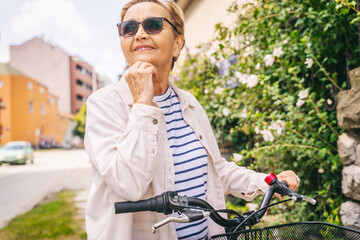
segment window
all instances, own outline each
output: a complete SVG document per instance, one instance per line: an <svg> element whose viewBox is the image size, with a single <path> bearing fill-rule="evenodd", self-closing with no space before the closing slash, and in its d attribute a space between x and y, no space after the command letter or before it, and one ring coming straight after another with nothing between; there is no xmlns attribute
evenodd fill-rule
<svg viewBox="0 0 360 240"><path fill-rule="evenodd" d="M39 88L40 95L41 94L43 94L44 93L44 89L41 85Z"/></svg>
<svg viewBox="0 0 360 240"><path fill-rule="evenodd" d="M82 69L83 68L79 65L76 65L76 68L81 71Z"/></svg>
<svg viewBox="0 0 360 240"><path fill-rule="evenodd" d="M86 88L91 91L92 91L92 86L91 86L87 84L86 83Z"/></svg>
<svg viewBox="0 0 360 240"><path fill-rule="evenodd" d="M54 98L50 98L50 104L53 105L57 102L56 101Z"/></svg>
<svg viewBox="0 0 360 240"><path fill-rule="evenodd" d="M0 80L0 88L4 87L3 86L3 82L4 81Z"/></svg>
<svg viewBox="0 0 360 240"><path fill-rule="evenodd" d="M79 95L75 96L77 97L77 100L82 101L83 101L83 96Z"/></svg>
<svg viewBox="0 0 360 240"><path fill-rule="evenodd" d="M28 89L31 90L33 89L33 83L32 82L28 82Z"/></svg>
<svg viewBox="0 0 360 240"><path fill-rule="evenodd" d="M0 111L4 109L5 109L5 107L3 103L3 101L0 97Z"/></svg>
<svg viewBox="0 0 360 240"><path fill-rule="evenodd" d="M30 100L28 105L28 109L29 113L33 113L34 109L33 108L33 104L32 100Z"/></svg>
<svg viewBox="0 0 360 240"><path fill-rule="evenodd" d="M92 73L85 68L77 64L76 67L76 68L84 74L88 75L88 76L92 77Z"/></svg>
<svg viewBox="0 0 360 240"><path fill-rule="evenodd" d="M81 80L77 79L76 82L76 84L82 87L83 86L83 82Z"/></svg>
<svg viewBox="0 0 360 240"><path fill-rule="evenodd" d="M40 112L40 113L43 117L45 114L45 104L43 103L41 103Z"/></svg>

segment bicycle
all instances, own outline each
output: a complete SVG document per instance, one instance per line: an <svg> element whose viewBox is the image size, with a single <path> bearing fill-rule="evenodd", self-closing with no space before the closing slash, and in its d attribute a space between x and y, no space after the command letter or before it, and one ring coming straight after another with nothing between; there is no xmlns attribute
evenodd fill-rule
<svg viewBox="0 0 360 240"><path fill-rule="evenodd" d="M228 209L216 210L208 203L201 199L193 197L181 196L176 193L170 191L146 200L142 200L135 202L118 202L114 203L115 211L116 214L144 211L151 211L161 213L167 215L176 211L180 214L177 217L171 216L153 225L152 230L155 234L157 229L166 224L172 222L186 223L196 221L209 216L214 222L221 226L225 227L227 233L211 236L210 239L217 240L245 240L272 239L277 240L290 239L309 240L328 239L341 240L345 239L352 240L360 240L360 231L332 224L321 222L301 222L291 223L253 229L251 227L259 222L269 207L289 201L300 202L305 201L315 205L316 200L299 194L289 188L285 182L280 182L272 172L265 179L266 183L270 186L264 195L258 210L247 212L241 215L234 211ZM272 198L275 193L291 198L273 204L269 204ZM232 219L227 219L222 217L219 212L232 214L236 216Z"/></svg>

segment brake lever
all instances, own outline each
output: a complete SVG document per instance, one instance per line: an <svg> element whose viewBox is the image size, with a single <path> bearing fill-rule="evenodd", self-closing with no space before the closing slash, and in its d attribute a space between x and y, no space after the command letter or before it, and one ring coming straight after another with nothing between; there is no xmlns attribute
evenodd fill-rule
<svg viewBox="0 0 360 240"><path fill-rule="evenodd" d="M152 233L155 234L157 229L171 222L173 222L184 223L189 222L189 218L184 214L183 213L176 217L169 217L157 223L152 226Z"/></svg>
<svg viewBox="0 0 360 240"><path fill-rule="evenodd" d="M183 212L179 212L180 215L177 217L169 217L157 223L152 226L152 230L153 234L155 234L157 229L171 222L184 223L186 223L196 221L204 218L210 216L210 212L206 211L185 211Z"/></svg>

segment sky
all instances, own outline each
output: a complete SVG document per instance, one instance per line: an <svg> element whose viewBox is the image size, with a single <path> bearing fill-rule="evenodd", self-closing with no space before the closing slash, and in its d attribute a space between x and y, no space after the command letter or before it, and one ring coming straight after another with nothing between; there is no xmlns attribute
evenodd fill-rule
<svg viewBox="0 0 360 240"><path fill-rule="evenodd" d="M94 0L0 0L0 63L9 63L9 46L21 44L35 37L42 37L46 41L61 48L67 53L72 56L78 56L95 68L95 72L110 78L113 82L117 81L117 76L123 71L125 64L125 60L121 50L119 37L116 25L120 20L120 13L122 6L129 0L108 0L104 1Z"/></svg>

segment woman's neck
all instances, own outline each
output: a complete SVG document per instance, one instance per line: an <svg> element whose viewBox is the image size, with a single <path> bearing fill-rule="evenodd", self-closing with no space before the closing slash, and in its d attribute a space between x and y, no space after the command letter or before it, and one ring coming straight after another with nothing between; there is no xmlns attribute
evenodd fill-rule
<svg viewBox="0 0 360 240"><path fill-rule="evenodd" d="M167 89L170 72L170 70L166 71L158 71L158 73L156 79L155 78L153 82L154 86L154 95L159 95L164 94Z"/></svg>

